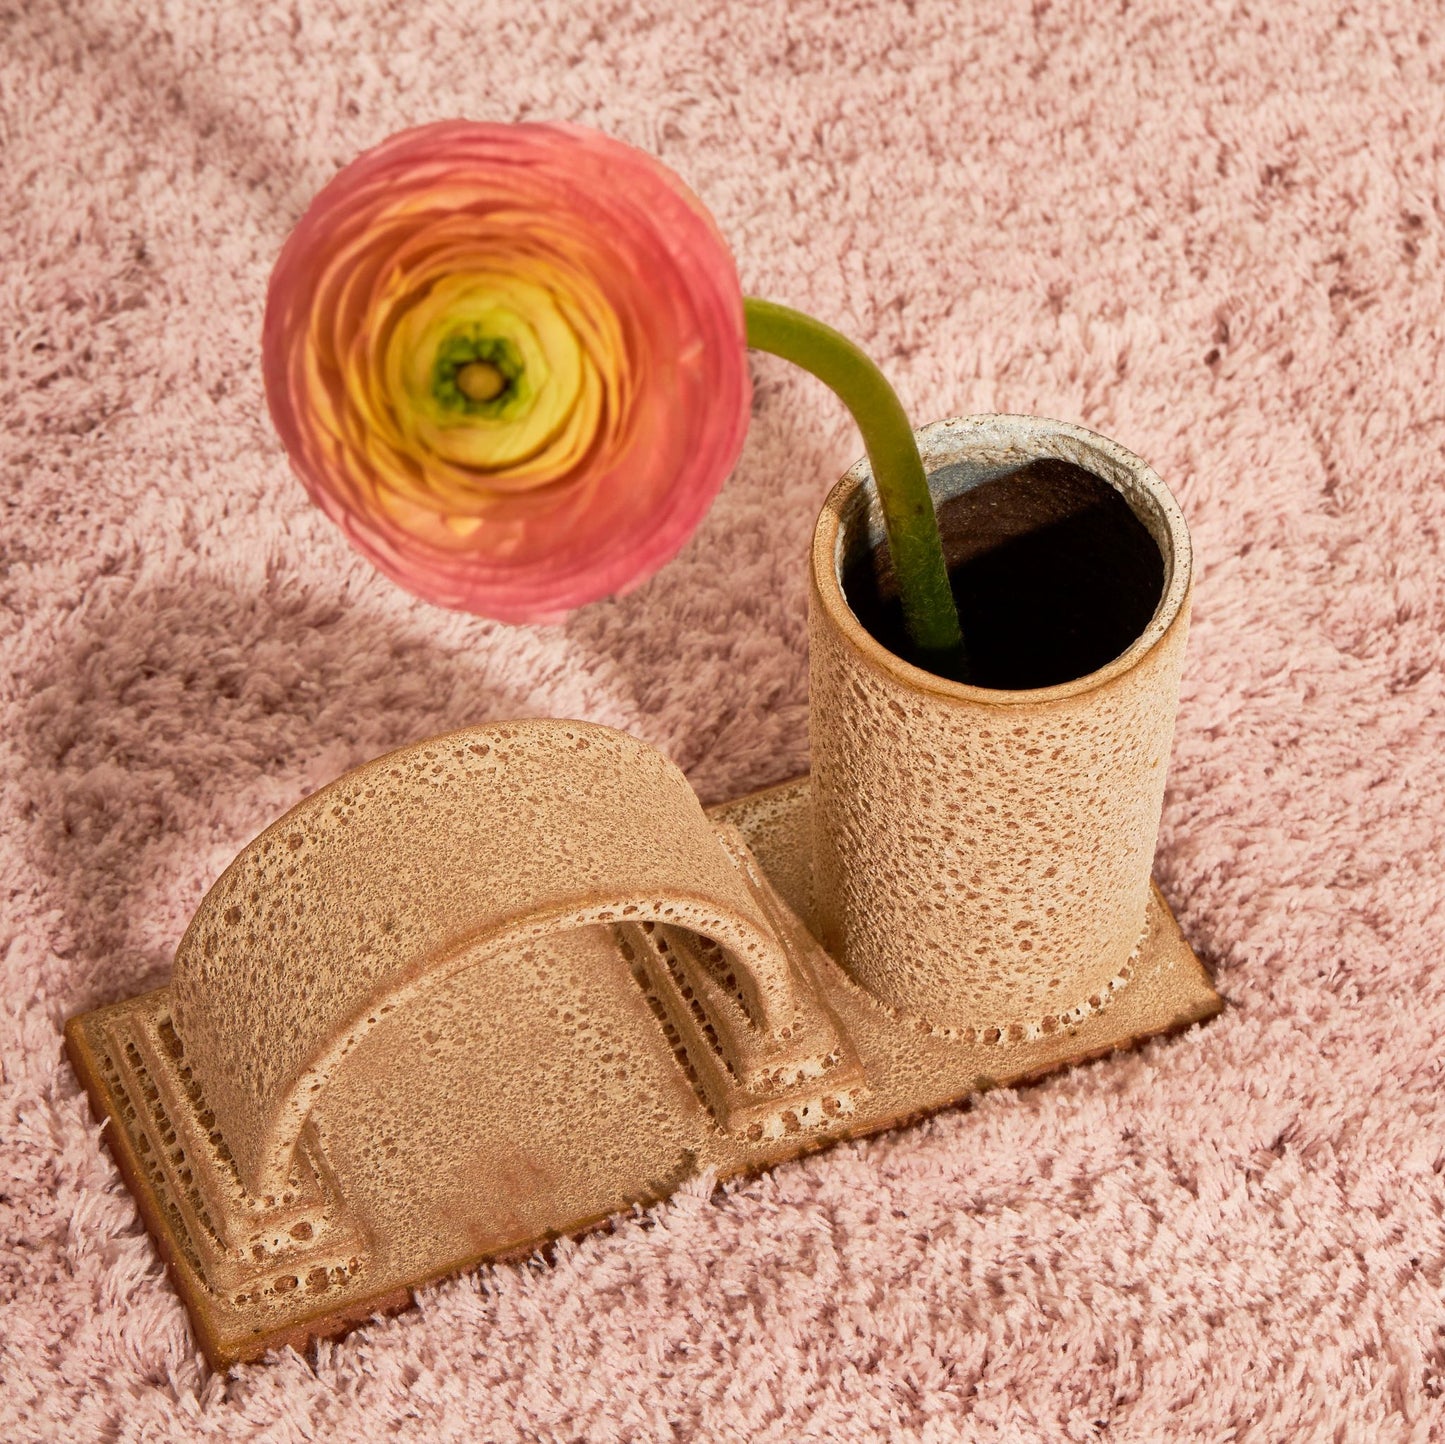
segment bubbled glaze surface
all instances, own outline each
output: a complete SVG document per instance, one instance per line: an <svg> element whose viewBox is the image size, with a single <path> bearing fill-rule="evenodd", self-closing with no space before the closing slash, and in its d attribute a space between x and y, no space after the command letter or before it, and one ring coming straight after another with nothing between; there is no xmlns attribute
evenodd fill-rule
<svg viewBox="0 0 1445 1444"><path fill-rule="evenodd" d="M846 551L869 543L881 530L867 461L845 475L825 504L814 539L810 604L810 713L818 922L825 945L878 1000L949 1036L995 1042L1022 1028L1055 1031L1104 1006L1127 981L1142 938L1188 623L1191 551L1183 519L1160 479L1137 456L1081 428L1030 418L984 416L936 423L917 434L930 473L964 462L997 474L1041 455L1072 461L1115 485L1148 528L1165 558L1164 596L1147 629L1120 657L1090 676L1047 688L1010 693L949 682L903 662L868 635L849 609L839 580Z"/></svg>
<svg viewBox="0 0 1445 1444"><path fill-rule="evenodd" d="M1025 1079L1212 1016L1221 1004L1155 888L1134 978L1106 1011L1080 1012L1061 1027L1011 1026L996 1039L950 1037L882 1005L818 947L811 934L810 786L806 778L711 810L714 843L773 921L792 992L792 1021L776 1031L753 1027L736 966L703 936L671 922L621 921L555 928L495 950L463 948L450 965L394 992L335 1068L302 1129L285 1188L259 1196L244 1183L227 1140L244 1120L216 1107L201 1082L206 1060L174 1030L172 987L73 1017L66 1045L117 1162L190 1314L200 1346L218 1369L287 1344L297 1347L408 1302L416 1286L485 1259L522 1255L550 1239L597 1225L610 1213L665 1196L686 1179L764 1168L828 1143L885 1128L988 1088ZM274 987L307 975L302 967L280 970Z"/></svg>
<svg viewBox="0 0 1445 1444"><path fill-rule="evenodd" d="M419 995L466 971L472 1014L512 994L518 956L560 931L651 920L688 928L716 942L736 961L738 981L762 1027L771 1031L792 1021L791 986L769 920L725 853L685 776L655 750L628 735L589 723L535 720L463 730L396 752L357 769L306 800L247 847L207 895L178 947L172 985L174 1024L205 1096L226 1125L226 1138L242 1182L263 1196L285 1189L301 1128L347 1058L399 1008L413 1015ZM441 1057L470 1047L466 1008L448 1037L431 1046L409 1045L402 1070L436 1068ZM541 1013L555 1000L538 984L532 1006Z"/></svg>
<svg viewBox="0 0 1445 1444"><path fill-rule="evenodd" d="M667 1194L686 1179L752 1170L1211 1016L1221 1003L1148 879L1187 621L1188 539L1174 504L1142 462L1090 433L1055 426L1053 445L1116 483L1149 526L1168 562L1164 601L1139 641L1100 673L1041 692L991 693L939 681L885 653L852 621L835 582L841 537L880 529L857 468L828 501L813 554L813 776L705 813L679 770L642 741L589 723L537 720L469 729L407 747L355 770L303 802L247 847L207 895L178 948L172 986L71 1019L66 1044L125 1178L216 1367L326 1335L409 1300L412 1288L481 1260L513 1256ZM921 432L924 457L937 467L960 453L1004 470L1039 453L1047 423L976 417Z"/></svg>

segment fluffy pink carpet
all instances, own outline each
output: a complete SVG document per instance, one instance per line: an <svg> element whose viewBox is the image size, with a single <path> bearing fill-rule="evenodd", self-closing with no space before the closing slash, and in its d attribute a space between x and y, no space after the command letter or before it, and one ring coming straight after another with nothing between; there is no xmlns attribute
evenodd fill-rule
<svg viewBox="0 0 1445 1444"><path fill-rule="evenodd" d="M3 983L0 987L0 1439L9 1440L1420 1440L1445 1436L1445 1028L1442 678L1445 374L1445 30L1437 5L1094 3L607 3L140 4L138 0L0 2L3 523ZM60 1051L68 1014L160 983L189 912L234 852L272 817L341 770L407 740L480 720L562 713L624 726L666 749L711 800L795 774L807 765L803 552L821 496L861 447L840 407L801 374L759 357L756 417L741 465L687 553L641 591L549 629L507 629L416 604L358 561L294 483L263 413L257 340L268 265L309 197L346 159L398 127L447 115L573 118L652 149L692 181L734 245L747 288L826 317L870 346L918 419L1002 409L1083 421L1150 458L1184 502L1200 560L1195 621L1158 867L1163 886L1232 1006L1197 1032L713 1194L701 1188L532 1266L493 1269L426 1291L417 1309L320 1350L210 1378Z"/></svg>

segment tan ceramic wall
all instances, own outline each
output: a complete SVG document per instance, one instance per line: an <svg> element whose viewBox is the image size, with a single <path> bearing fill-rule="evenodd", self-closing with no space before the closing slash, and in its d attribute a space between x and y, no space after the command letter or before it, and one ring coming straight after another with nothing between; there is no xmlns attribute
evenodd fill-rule
<svg viewBox="0 0 1445 1444"><path fill-rule="evenodd" d="M810 600L811 725L816 887L825 942L855 978L885 1003L945 1030L1057 1029L1073 1010L1097 1009L1123 983L1143 929L1188 623L1188 538L1172 499L1139 459L1076 428L1064 428L1064 445L1053 450L1114 480L1113 467L1134 468L1128 482L1158 489L1166 508L1150 525L1177 555L1151 645L1141 638L1143 656L1093 675L1102 682L1007 694L937 681L892 659L851 620L830 567L839 517L857 510L854 494L867 465L844 477L820 519ZM968 418L919 433L930 472L978 446L998 448L1009 418ZM1078 450L1097 441L1107 448L1106 464Z"/></svg>
<svg viewBox="0 0 1445 1444"><path fill-rule="evenodd" d="M175 1028L247 1188L258 1195L282 1190L302 1125L332 1075L393 1012L424 1015L417 996L469 968L482 974L473 989L505 991L500 974L536 972L527 958L557 931L625 920L674 922L720 942L738 964L739 984L771 1028L792 1021L791 981L770 921L734 867L683 774L647 743L591 723L534 719L463 730L410 746L355 769L304 801L248 845L206 895L177 951L171 988ZM425 1040L392 1027L384 1035L404 1051L403 1068L434 1070L468 1045L466 1030ZM534 1005L545 1012L557 999L534 980ZM518 1054L519 1077L531 1066Z"/></svg>

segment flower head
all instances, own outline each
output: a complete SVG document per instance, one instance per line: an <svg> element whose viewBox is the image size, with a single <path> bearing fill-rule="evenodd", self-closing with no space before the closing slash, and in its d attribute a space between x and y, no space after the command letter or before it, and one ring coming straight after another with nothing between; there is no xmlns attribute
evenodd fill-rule
<svg viewBox="0 0 1445 1444"><path fill-rule="evenodd" d="M449 121L400 132L348 165L320 192L282 249L268 291L263 347L267 403L292 464L311 495L366 557L404 587L427 600L509 621L555 620L575 606L632 588L674 556L698 524L740 453L751 410L741 292L731 254L703 205L672 172L645 153L593 131L565 124L496 124Z"/></svg>

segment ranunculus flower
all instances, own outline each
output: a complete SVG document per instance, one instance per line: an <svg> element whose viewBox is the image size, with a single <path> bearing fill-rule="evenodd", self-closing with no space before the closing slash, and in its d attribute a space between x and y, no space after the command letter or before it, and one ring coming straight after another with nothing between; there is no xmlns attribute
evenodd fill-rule
<svg viewBox="0 0 1445 1444"><path fill-rule="evenodd" d="M658 160L601 134L567 124L495 124L447 121L399 133L348 165L320 192L284 246L271 278L263 329L267 402L292 464L311 495L366 557L404 587L427 600L513 622L556 620L575 606L637 586L678 552L700 521L739 455L751 412L742 297L732 255L702 203Z"/></svg>

